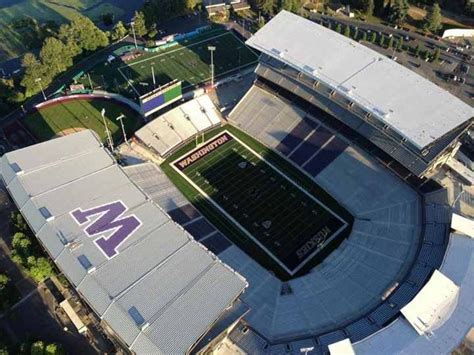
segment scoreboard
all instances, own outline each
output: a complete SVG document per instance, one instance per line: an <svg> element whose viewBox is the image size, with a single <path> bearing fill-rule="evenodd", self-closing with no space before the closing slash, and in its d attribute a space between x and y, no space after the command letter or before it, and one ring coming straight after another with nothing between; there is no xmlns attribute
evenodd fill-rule
<svg viewBox="0 0 474 355"><path fill-rule="evenodd" d="M182 98L182 90L181 81L173 81L150 92L140 97L140 105L145 116L146 117L166 106Z"/></svg>

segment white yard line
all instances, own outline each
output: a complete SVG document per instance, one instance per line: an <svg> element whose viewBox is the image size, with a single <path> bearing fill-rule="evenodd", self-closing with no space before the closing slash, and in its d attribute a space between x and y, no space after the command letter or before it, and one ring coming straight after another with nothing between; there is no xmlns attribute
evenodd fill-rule
<svg viewBox="0 0 474 355"><path fill-rule="evenodd" d="M291 275L295 274L315 256L315 255L324 248L318 248L312 253L307 256L295 269L291 270L276 257L272 252L248 231L231 215L225 210L202 189L174 164L190 154L195 150L199 149L201 147L198 147L193 150L184 154L170 163L173 169L181 176L224 215L231 221L245 234L264 251L287 272ZM330 238L326 240L325 245L329 243L345 229L348 223L336 214L315 197L297 184L290 178L267 160L227 130L223 130L218 136L225 133L229 135L237 142L261 160L267 164L294 186L339 220L343 224L340 228L332 234ZM217 136L211 138L215 139Z"/></svg>
<svg viewBox="0 0 474 355"><path fill-rule="evenodd" d="M141 61L134 62L123 66L120 68L130 67L134 66L134 65L142 63L162 56L171 54L172 53L190 48L208 41L211 40L222 37L223 36L229 35L229 33L228 32L212 37L210 37L201 41L194 43L188 46L182 46L173 50L158 54L154 56L140 60Z"/></svg>

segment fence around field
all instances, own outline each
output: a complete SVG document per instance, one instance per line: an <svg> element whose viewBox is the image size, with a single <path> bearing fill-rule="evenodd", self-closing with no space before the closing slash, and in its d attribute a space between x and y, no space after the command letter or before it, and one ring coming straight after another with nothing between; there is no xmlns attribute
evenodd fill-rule
<svg viewBox="0 0 474 355"><path fill-rule="evenodd" d="M127 98L121 95L98 90L96 90L91 93L76 94L54 98L34 106L34 110L39 110L39 109L65 102L70 101L81 99L85 99L89 100L94 99L111 100L121 104L125 105L131 109L136 112L143 118L143 113L141 108L138 104Z"/></svg>

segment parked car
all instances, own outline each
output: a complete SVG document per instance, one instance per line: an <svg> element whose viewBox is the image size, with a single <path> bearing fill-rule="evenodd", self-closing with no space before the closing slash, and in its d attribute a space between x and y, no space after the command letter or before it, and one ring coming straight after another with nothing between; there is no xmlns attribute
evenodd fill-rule
<svg viewBox="0 0 474 355"><path fill-rule="evenodd" d="M460 66L461 72L462 72L466 74L468 74L470 69L470 66L467 64L461 64L461 68Z"/></svg>

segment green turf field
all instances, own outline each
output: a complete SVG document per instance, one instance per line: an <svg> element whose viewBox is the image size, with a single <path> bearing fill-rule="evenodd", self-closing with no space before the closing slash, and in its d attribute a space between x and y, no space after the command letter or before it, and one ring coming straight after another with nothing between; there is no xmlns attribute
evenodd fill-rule
<svg viewBox="0 0 474 355"><path fill-rule="evenodd" d="M101 111L104 107L107 121L107 125L115 142L123 141L120 123L114 119L123 113L126 117L122 120L129 138L139 125L141 119L137 113L130 109L124 106L111 101L101 100L96 100L76 99L78 100L68 101L48 106L26 116L24 122L29 130L38 140L43 141L51 139L60 133L73 133L74 131L86 128L94 130L105 143L106 137L105 129L101 115Z"/></svg>
<svg viewBox="0 0 474 355"><path fill-rule="evenodd" d="M178 45L156 53L147 52L139 58L127 63L117 61L111 64L104 63L96 67L89 73L94 86L104 88L109 91L125 93L129 96L143 95L153 89L152 66L154 71L157 86L165 84L175 79L183 81L183 89L210 80L210 66L211 58L207 46L215 46L216 50L214 54L215 76L217 77L257 62L258 56L231 32L222 30L212 30L190 40L182 41ZM90 86L88 77L84 76L80 81L87 87Z"/></svg>
<svg viewBox="0 0 474 355"><path fill-rule="evenodd" d="M207 135L205 144L194 150L193 143L174 154L162 166L163 170L190 201L218 228L244 250L283 279L315 265L347 236L352 219L351 215L311 180L278 155L235 128L227 125L225 131L219 129ZM216 139L226 132L231 138L217 147Z"/></svg>
<svg viewBox="0 0 474 355"><path fill-rule="evenodd" d="M135 3L125 0L63 0L59 1L41 0L0 0L0 61L10 59L20 55L32 48L37 48L42 44L33 42L38 38L38 29L33 26L23 26L17 21L27 18L35 19L40 24L49 21L54 21L57 23L62 23L71 20L75 15L80 14L89 17L94 21L100 21L100 17L105 13L113 13L117 19L131 12L140 6L140 2Z"/></svg>

